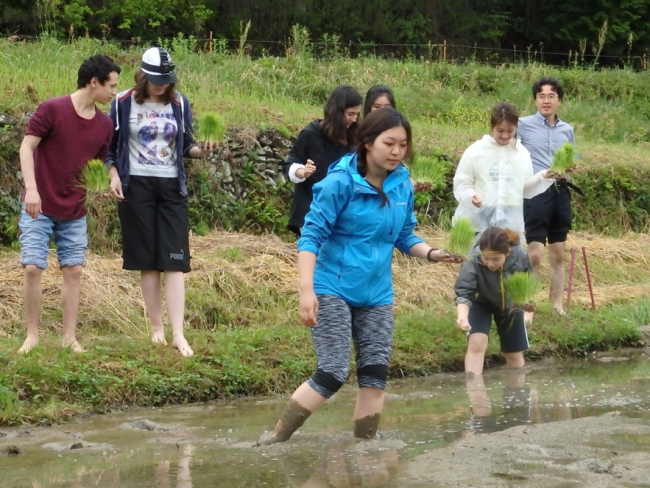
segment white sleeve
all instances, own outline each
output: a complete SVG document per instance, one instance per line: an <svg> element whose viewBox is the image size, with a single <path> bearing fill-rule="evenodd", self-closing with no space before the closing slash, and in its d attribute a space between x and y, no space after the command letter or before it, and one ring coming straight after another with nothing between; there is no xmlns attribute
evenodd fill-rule
<svg viewBox="0 0 650 488"><path fill-rule="evenodd" d="M297 163L293 163L289 168L288 173L290 181L294 183L300 183L304 182L307 178L300 178L296 176L296 173L298 169L303 168L306 166L305 165Z"/></svg>
<svg viewBox="0 0 650 488"><path fill-rule="evenodd" d="M474 169L474 165L468 154L469 151L466 150L460 161L453 179L453 192L457 201L464 206L473 207L472 201L472 197L477 194L474 188L475 180Z"/></svg>
<svg viewBox="0 0 650 488"><path fill-rule="evenodd" d="M517 149L523 159L525 171L524 176L525 180L523 194L524 199L530 199L540 194L548 189L553 184L555 180L551 178L549 179L545 178L547 170L542 170L533 176L532 167L532 163L530 155L527 149L518 141L517 145Z"/></svg>
<svg viewBox="0 0 650 488"><path fill-rule="evenodd" d="M555 180L551 178L545 178L547 170L541 170L541 171L527 179L525 182L523 195L524 199L529 199L534 197L540 194L545 191L551 186L552 186Z"/></svg>

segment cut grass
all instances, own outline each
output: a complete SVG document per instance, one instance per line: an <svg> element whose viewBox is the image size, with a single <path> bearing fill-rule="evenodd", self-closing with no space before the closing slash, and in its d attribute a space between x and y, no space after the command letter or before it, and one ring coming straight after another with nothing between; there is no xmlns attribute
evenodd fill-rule
<svg viewBox="0 0 650 488"><path fill-rule="evenodd" d="M554 156L553 161L548 171L558 175L564 175L571 171L575 168L574 153L574 148L572 143L564 143L557 151Z"/></svg>
<svg viewBox="0 0 650 488"><path fill-rule="evenodd" d="M506 292L512 303L513 307L523 309L529 311L534 311L529 309L534 306L534 301L537 288L537 283L534 277L530 272L518 271L509 276L504 279L504 287Z"/></svg>
<svg viewBox="0 0 650 488"><path fill-rule="evenodd" d="M227 128L225 120L219 115L211 113L205 113L198 119L197 126L195 129L195 137L198 142L222 142L225 136Z"/></svg>
<svg viewBox="0 0 650 488"><path fill-rule="evenodd" d="M86 191L92 193L101 193L107 191L109 188L109 180L108 173L102 161L94 159L89 161L87 165L83 169L81 177L81 184Z"/></svg>
<svg viewBox="0 0 650 488"><path fill-rule="evenodd" d="M457 256L466 257L471 249L474 242L477 231L470 218L459 217L454 220L450 229L445 250Z"/></svg>

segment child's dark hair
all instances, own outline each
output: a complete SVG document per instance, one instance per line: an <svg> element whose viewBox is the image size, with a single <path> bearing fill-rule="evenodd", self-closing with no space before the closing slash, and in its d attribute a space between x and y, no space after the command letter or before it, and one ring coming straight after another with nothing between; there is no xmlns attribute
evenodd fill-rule
<svg viewBox="0 0 650 488"><path fill-rule="evenodd" d="M492 226L487 228L481 235L479 241L479 247L480 251L490 251L503 254L508 254L512 245L517 245L520 241L520 234L508 228L504 229L496 226Z"/></svg>
<svg viewBox="0 0 650 488"><path fill-rule="evenodd" d="M366 145L374 143L378 136L386 131L396 127L404 127L407 137L407 148L405 158L406 161L412 157L412 134L411 127L407 119L398 111L390 107L385 107L373 111L361 121L357 133L357 145L356 149L357 157L357 170L362 176L366 176L367 166L367 150ZM382 189L371 185L376 189L381 196L382 199L381 208L389 201Z"/></svg>
<svg viewBox="0 0 650 488"><path fill-rule="evenodd" d="M86 86L96 77L103 86L109 78L111 73L114 72L118 74L121 72L121 68L109 57L102 55L94 55L84 60L78 71L77 88L80 89Z"/></svg>
<svg viewBox="0 0 650 488"><path fill-rule="evenodd" d="M550 77L544 77L534 83L532 87L533 98L535 99L542 90L542 86L548 85L551 87L552 91L556 93L560 101L563 101L564 92L563 88L561 84L557 79Z"/></svg>
<svg viewBox="0 0 650 488"><path fill-rule="evenodd" d="M351 107L361 106L362 99L359 93L352 87L348 85L340 85L332 91L324 107L324 117L321 121L319 126L324 135L336 143L351 145L354 143L357 123L352 124L350 127L346 127L345 110Z"/></svg>
<svg viewBox="0 0 650 488"><path fill-rule="evenodd" d="M376 100L382 96L386 96L392 108L397 108L394 96L392 90L388 86L384 85L373 85L368 91L366 95L364 105L363 112L363 116L366 117L372 110L372 106Z"/></svg>

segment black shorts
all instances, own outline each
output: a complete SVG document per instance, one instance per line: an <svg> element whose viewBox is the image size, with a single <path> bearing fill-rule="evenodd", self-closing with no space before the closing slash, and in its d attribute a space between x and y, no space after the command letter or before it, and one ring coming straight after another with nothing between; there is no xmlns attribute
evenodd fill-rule
<svg viewBox="0 0 650 488"><path fill-rule="evenodd" d="M545 245L547 241L551 244L566 241L568 233L572 226L572 213L570 189L562 182L558 182L542 193L532 198L524 200L524 209L525 231L527 243L540 242Z"/></svg>
<svg viewBox="0 0 650 488"><path fill-rule="evenodd" d="M496 324L501 346L502 353L510 353L521 352L529 348L529 344L522 310L508 310L502 311L493 309L480 302L474 301L469 312L468 321L472 328L469 334L478 333L489 334L493 317Z"/></svg>
<svg viewBox="0 0 650 488"><path fill-rule="evenodd" d="M190 272L190 266L188 212L188 198L179 193L178 179L138 176L131 176L129 183L124 192L125 200L119 203L118 210L122 233L123 261L123 269L132 270L149 270Z"/></svg>

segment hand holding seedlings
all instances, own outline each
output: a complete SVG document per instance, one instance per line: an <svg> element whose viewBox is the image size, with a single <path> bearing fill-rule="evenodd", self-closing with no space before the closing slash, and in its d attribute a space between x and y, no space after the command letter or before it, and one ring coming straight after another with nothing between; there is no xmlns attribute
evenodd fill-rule
<svg viewBox="0 0 650 488"><path fill-rule="evenodd" d="M198 156L200 157L205 156L216 150L219 144L225 137L227 127L225 121L218 115L209 113L204 115L199 119L195 133L195 138L200 141L199 146L200 152Z"/></svg>
<svg viewBox="0 0 650 488"><path fill-rule="evenodd" d="M547 178L549 174L556 179L563 178L574 170L575 166L574 149L572 143L566 142L556 152L551 165L547 173Z"/></svg>
<svg viewBox="0 0 650 488"><path fill-rule="evenodd" d="M534 300L537 286L537 282L531 273L522 271L517 271L503 280L503 282L506 293L512 302L513 307L529 312L535 312Z"/></svg>
<svg viewBox="0 0 650 488"><path fill-rule="evenodd" d="M464 259L462 257L450 254L449 252L441 250L435 250L431 252L431 257L435 262L450 263L462 263Z"/></svg>
<svg viewBox="0 0 650 488"><path fill-rule="evenodd" d="M476 229L469 218L461 217L455 219L448 236L448 240L445 251L455 258L461 260L465 260L467 254L471 249L475 239Z"/></svg>

